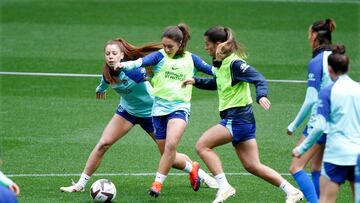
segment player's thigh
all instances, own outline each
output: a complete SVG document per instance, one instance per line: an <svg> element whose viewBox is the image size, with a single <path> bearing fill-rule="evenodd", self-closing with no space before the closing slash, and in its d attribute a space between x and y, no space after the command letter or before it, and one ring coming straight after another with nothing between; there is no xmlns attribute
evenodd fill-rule
<svg viewBox="0 0 360 203"><path fill-rule="evenodd" d="M116 114L115 114L109 122L105 128L102 135L100 139L100 142L108 144L112 144L125 135L133 126L134 125L123 117Z"/></svg>
<svg viewBox="0 0 360 203"><path fill-rule="evenodd" d="M258 147L256 140L257 139L252 139L242 142L238 143L235 147L235 150L240 160L245 167L248 167L260 164L259 156Z"/></svg>
<svg viewBox="0 0 360 203"><path fill-rule="evenodd" d="M320 179L320 203L327 203L336 202L336 197L339 190L340 185L336 183L323 176L321 176Z"/></svg>
<svg viewBox="0 0 360 203"><path fill-rule="evenodd" d="M176 146L181 138L185 130L187 125L186 121L180 118L173 118L169 120L167 124L166 137L166 145Z"/></svg>
<svg viewBox="0 0 360 203"><path fill-rule="evenodd" d="M318 144L315 144L305 153L299 158L295 157L292 158L290 166L290 171L295 172L304 168L305 168L306 165L313 156L322 149L322 146ZM305 138L303 134L299 139L297 145L297 146L301 144L304 140Z"/></svg>
<svg viewBox="0 0 360 203"><path fill-rule="evenodd" d="M208 130L204 132L197 142L196 147L197 149L205 147L208 148L214 148L214 147L226 144L232 141L232 136L229 130L225 127L219 124L218 124L214 126L208 129Z"/></svg>

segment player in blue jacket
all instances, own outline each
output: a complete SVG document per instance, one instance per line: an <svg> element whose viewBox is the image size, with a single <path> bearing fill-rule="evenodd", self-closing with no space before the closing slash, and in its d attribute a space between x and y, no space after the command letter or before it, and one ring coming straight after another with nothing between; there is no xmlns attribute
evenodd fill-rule
<svg viewBox="0 0 360 203"><path fill-rule="evenodd" d="M308 38L312 51L313 56L308 65L308 87L307 87L305 99L300 110L295 118L287 127L287 134L292 136L295 131L304 121L310 113L310 118L308 123L311 123L316 112L316 102L318 99L318 95L319 91L332 83L332 82L329 76L327 57L331 54L332 34L335 29L335 21L331 19L327 19L325 20L320 20L315 22L309 27L308 34ZM290 167L290 172L304 194L308 202L314 203L318 202L319 190L319 181L324 144L326 140L326 135L323 135L313 147L305 155L300 158L293 158ZM312 180L310 179L305 170L306 165L309 161L311 159L311 168ZM303 141L308 134L309 129L306 127L298 142L298 144Z"/></svg>
<svg viewBox="0 0 360 203"><path fill-rule="evenodd" d="M255 85L256 89L256 101L267 111L270 107L270 102L267 98L267 81L257 70L246 63L244 57L241 47L236 41L231 29L226 27L217 26L209 29L205 32L205 48L214 59L213 63L216 68L214 78L196 78L185 80L184 85L192 84L196 87L203 89L218 90L219 100L220 122L209 129L200 137L196 144L196 151L215 177L218 183L219 187L216 197L213 203L222 203L230 197L234 195L236 191L228 182L224 172L220 158L213 149L214 148L232 142L235 151L242 164L247 171L280 188L286 193L286 203L296 203L303 198L302 192L294 187L279 174L271 168L261 163L259 157L258 148L256 140L256 124L253 112L252 101L250 90L250 83Z"/></svg>
<svg viewBox="0 0 360 203"><path fill-rule="evenodd" d="M349 64L349 59L345 52L345 47L338 44L328 58L329 70L330 76L334 83L321 90L319 94L319 99L317 107L317 113L314 117L314 121L308 124L308 128L311 129L307 138L298 146L293 151L293 156L299 157L305 154L316 142L322 135L325 131L327 134L327 138L324 152L321 175L320 186L320 203L327 203L336 202L337 193L341 184L348 180L354 189L354 173L357 157L360 153L360 84L354 81L348 76Z"/></svg>
<svg viewBox="0 0 360 203"><path fill-rule="evenodd" d="M10 179L0 171L0 203L17 203L17 197L20 193L20 189L18 185ZM0 167L2 161L0 159Z"/></svg>
<svg viewBox="0 0 360 203"><path fill-rule="evenodd" d="M103 76L99 85L96 89L96 99L104 99L106 95L106 90L110 85L120 96L120 103L117 108L116 112L104 130L99 141L91 153L89 157L83 172L80 177L79 181L70 186L59 188L63 192L83 192L87 183L92 175L99 166L104 155L111 146L129 132L134 125L139 124L150 136L154 141L154 130L151 115L153 104L153 97L150 93L152 88L149 82L144 80L146 76L144 68L129 70L125 70L118 72L113 69L115 64L125 60L133 60L160 49L161 45L157 44L147 45L137 48L120 38L106 42L104 53L106 62L103 69ZM193 164L188 156L184 154L176 152L175 158L176 162L172 166L177 169L184 170L186 164ZM210 187L216 187L216 181L201 169L199 171L199 178ZM159 150L162 154L162 148L158 145Z"/></svg>

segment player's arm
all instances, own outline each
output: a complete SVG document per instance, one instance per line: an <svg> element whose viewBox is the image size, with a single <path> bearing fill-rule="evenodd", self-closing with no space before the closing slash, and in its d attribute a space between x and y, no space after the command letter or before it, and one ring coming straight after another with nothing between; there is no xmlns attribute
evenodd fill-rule
<svg viewBox="0 0 360 203"><path fill-rule="evenodd" d="M118 64L114 65L114 69L117 70L121 70L122 68L131 69L143 67L151 67L157 65L164 57L162 53L158 51L147 55L145 57L137 59L137 60L122 62Z"/></svg>
<svg viewBox="0 0 360 203"><path fill-rule="evenodd" d="M205 62L205 61L198 56L194 54L192 54L192 57L194 65L196 71L199 71L207 74L208 75L214 76L215 75L214 72L214 67Z"/></svg>
<svg viewBox="0 0 360 203"><path fill-rule="evenodd" d="M198 88L200 89L211 90L217 90L217 88L216 77L212 78L208 78L192 77L194 78L184 80L182 86L183 87L185 87L187 85L193 85Z"/></svg>
<svg viewBox="0 0 360 203"><path fill-rule="evenodd" d="M108 88L109 84L108 80L107 82L104 76L102 76L100 83L97 87L96 90L96 99L105 99L106 97L106 89Z"/></svg>
<svg viewBox="0 0 360 203"><path fill-rule="evenodd" d="M19 195L20 191L20 190L19 186L10 179L7 177L0 171L0 185L7 187L11 190L17 195Z"/></svg>
<svg viewBox="0 0 360 203"><path fill-rule="evenodd" d="M306 118L310 112L312 108L313 105L317 102L318 98L318 94L320 87L321 79L322 75L322 71L321 69L320 71L315 62L310 62L308 69L308 87L307 87L305 99L301 107L294 120L288 125L287 130L289 135L291 135L301 124Z"/></svg>
<svg viewBox="0 0 360 203"><path fill-rule="evenodd" d="M263 75L260 73L254 68L249 65L243 61L239 60L234 60L236 61L233 61L230 67L231 67L232 87L233 86L240 82L246 82L254 84L256 88L256 100L265 110L269 109L271 104L269 100L267 98L268 93L268 89L267 82Z"/></svg>
<svg viewBox="0 0 360 203"><path fill-rule="evenodd" d="M329 87L320 92L320 96L319 94L320 99L319 101L320 103L318 107L317 112L318 113L313 121L309 123L309 134L307 137L298 147L294 148L293 152L293 156L299 157L311 148L322 135L326 129L327 127L327 123L329 119L330 115L330 99L331 87Z"/></svg>

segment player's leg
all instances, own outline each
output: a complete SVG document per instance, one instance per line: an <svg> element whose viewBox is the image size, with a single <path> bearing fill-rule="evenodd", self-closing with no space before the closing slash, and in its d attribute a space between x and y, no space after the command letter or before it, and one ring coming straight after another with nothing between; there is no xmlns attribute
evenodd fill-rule
<svg viewBox="0 0 360 203"><path fill-rule="evenodd" d="M359 154L357 159L357 163L355 167L354 178L354 189L355 203L360 203L360 154Z"/></svg>
<svg viewBox="0 0 360 203"><path fill-rule="evenodd" d="M190 157L183 153L177 152L176 151L176 156L172 167L176 169L181 170L187 173L190 173L196 169L192 167L194 163L190 158ZM203 169L199 168L198 173L200 180L204 185L210 188L218 188L218 185L215 179L205 172ZM165 141L166 140L159 140L157 143L160 154L162 155L164 151Z"/></svg>
<svg viewBox="0 0 360 203"><path fill-rule="evenodd" d="M209 129L205 132L203 134L199 139L196 144L196 150L198 154L207 166L208 168L214 176L218 184L219 188L215 200L212 202L222 202L230 197L235 195L235 190L228 182L225 174L223 170L221 161L219 157L213 150L215 147L229 143L233 139L227 128L219 124L217 124Z"/></svg>
<svg viewBox="0 0 360 203"><path fill-rule="evenodd" d="M290 168L290 172L300 188L308 202L314 202L314 203L318 202L318 198L315 187L311 179L308 175L306 171L304 169L306 165L313 156L320 151L323 150L323 146L318 144L315 144L315 145L299 158L293 157L291 161ZM297 146L302 143L306 136L302 135L299 140L297 144Z"/></svg>
<svg viewBox="0 0 360 203"><path fill-rule="evenodd" d="M174 164L182 164L180 163L175 163L177 145L181 138L185 130L187 123L187 114L184 112L175 112L167 116L158 117L154 117L153 120L154 126L156 130L156 137L158 145L160 145L162 149L162 155L159 164L155 180L152 185L149 191L150 195L155 197L159 196L162 187L162 183L164 182L166 178L168 173ZM185 166L185 162L183 166L176 166L182 168L186 167ZM166 130L164 134L164 126Z"/></svg>
<svg viewBox="0 0 360 203"><path fill-rule="evenodd" d="M321 176L320 179L320 198L319 202L322 203L335 203L338 191L339 191L340 185L328 179L327 177Z"/></svg>
<svg viewBox="0 0 360 203"><path fill-rule="evenodd" d="M259 177L275 186L279 187L286 193L287 197L286 202L296 202L300 201L303 197L302 192L294 187L287 181L277 172L271 168L261 163L259 159L258 147L255 139L250 139L245 141L237 143L235 146L235 150L237 154L245 169L252 174Z"/></svg>
<svg viewBox="0 0 360 203"><path fill-rule="evenodd" d="M321 173L322 161L325 143L323 144L316 144L314 147L316 152L315 152L314 156L310 159L310 163L311 175L312 181L316 191L317 197L321 196L320 195L320 177Z"/></svg>
<svg viewBox="0 0 360 203"><path fill-rule="evenodd" d="M63 192L75 192L84 191L86 184L92 175L96 170L99 166L105 153L114 143L125 135L133 126L133 124L122 116L115 114L105 128L100 139L90 154L87 161L83 172L80 177L79 181L73 185L68 187L62 187L59 189Z"/></svg>

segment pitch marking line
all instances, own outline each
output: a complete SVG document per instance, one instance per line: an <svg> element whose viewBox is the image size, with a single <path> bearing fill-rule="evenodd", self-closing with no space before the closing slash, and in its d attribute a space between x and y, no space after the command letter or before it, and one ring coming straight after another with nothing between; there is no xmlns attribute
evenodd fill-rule
<svg viewBox="0 0 360 203"><path fill-rule="evenodd" d="M50 173L48 174L8 174L5 176L12 177L61 177L76 176L80 176L81 174L74 173L72 174L60 174ZM157 175L154 173L96 173L91 176L152 176ZM248 173L226 173L227 176L252 176L252 174ZM184 172L185 173L170 173L167 175L174 176L188 176L188 174ZM285 176L289 176L292 174L288 173L280 173L280 175Z"/></svg>
<svg viewBox="0 0 360 203"><path fill-rule="evenodd" d="M31 76L48 76L67 77L100 77L103 75L95 74L82 74L64 73L45 73L27 72L0 72L0 75L12 75ZM296 80L267 80L268 82L283 83L307 83L306 81Z"/></svg>

